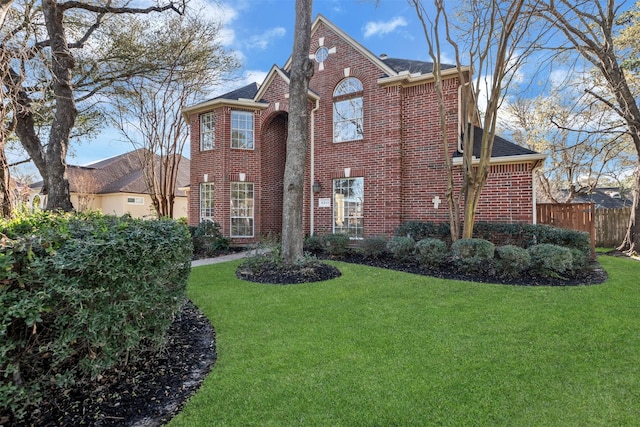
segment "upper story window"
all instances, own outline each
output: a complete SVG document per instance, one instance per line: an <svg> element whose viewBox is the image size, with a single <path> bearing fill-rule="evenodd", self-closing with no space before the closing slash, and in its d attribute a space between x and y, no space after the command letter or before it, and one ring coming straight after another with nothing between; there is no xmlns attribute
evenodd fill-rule
<svg viewBox="0 0 640 427"><path fill-rule="evenodd" d="M202 114L200 116L200 151L208 150L212 150L215 146L215 116L213 112Z"/></svg>
<svg viewBox="0 0 640 427"><path fill-rule="evenodd" d="M349 77L340 82L335 88L333 96L333 136L334 142L339 142L357 140L363 139L363 85L357 78Z"/></svg>
<svg viewBox="0 0 640 427"><path fill-rule="evenodd" d="M240 111L231 111L231 148L244 149L254 149L254 134L253 113Z"/></svg>

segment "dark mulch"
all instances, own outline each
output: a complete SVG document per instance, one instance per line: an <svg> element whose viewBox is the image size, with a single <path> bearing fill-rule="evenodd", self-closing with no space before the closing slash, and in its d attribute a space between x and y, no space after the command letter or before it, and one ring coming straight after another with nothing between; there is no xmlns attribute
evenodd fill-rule
<svg viewBox="0 0 640 427"><path fill-rule="evenodd" d="M159 353L146 355L137 362L120 369L104 374L92 389L76 389L67 395L60 394L55 400L50 400L40 407L40 415L32 420L33 425L44 426L158 426L164 424L180 410L185 402L199 387L216 360L215 341L215 333L209 321L191 302L187 302L169 329L167 345Z"/></svg>
<svg viewBox="0 0 640 427"><path fill-rule="evenodd" d="M476 274L466 274L459 272L457 268L451 264L446 265L436 270L431 270L421 266L416 262L400 262L391 257L369 258L354 253L333 259L347 262L400 271L445 279L460 280L483 283L503 284L521 286L574 286L600 284L607 280L607 274L597 261L591 263L588 269L581 273L569 278L539 277L527 274L516 277L501 277L496 275L490 270Z"/></svg>
<svg viewBox="0 0 640 427"><path fill-rule="evenodd" d="M329 280L340 276L341 272L336 267L320 262L301 264L284 268L274 263L265 263L261 265L259 269L251 269L239 267L236 273L237 278L249 281L268 284L293 284L308 283Z"/></svg>

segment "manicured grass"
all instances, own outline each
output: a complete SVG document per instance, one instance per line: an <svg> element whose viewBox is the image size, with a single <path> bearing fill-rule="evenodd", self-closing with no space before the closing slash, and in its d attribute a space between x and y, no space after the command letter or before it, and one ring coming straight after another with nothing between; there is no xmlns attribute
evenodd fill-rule
<svg viewBox="0 0 640 427"><path fill-rule="evenodd" d="M235 279L236 262L194 268L188 289L189 295L216 327L218 361L199 392L193 396L184 409L170 424L174 426L413 426L436 425L465 426L583 426L640 425L640 262L605 256L600 259L610 278L605 284L580 287L522 287L449 281L337 262L344 276L327 282L288 286L260 285Z"/></svg>

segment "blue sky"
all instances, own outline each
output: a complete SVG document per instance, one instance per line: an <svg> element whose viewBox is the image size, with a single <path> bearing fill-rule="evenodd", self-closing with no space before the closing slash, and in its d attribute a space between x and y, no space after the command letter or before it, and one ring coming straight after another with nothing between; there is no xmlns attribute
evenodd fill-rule
<svg viewBox="0 0 640 427"><path fill-rule="evenodd" d="M212 97L255 81L260 83L274 64L282 66L290 55L293 43L293 31L295 20L295 0L250 0L220 1L216 4L200 1L201 12L219 19L223 24L224 28L221 34L223 44L242 58L243 66L236 81L211 93ZM313 17L322 14L360 43L377 55L384 53L391 57L425 60L429 57L421 25L414 11L406 0L314 0ZM71 147L68 164L82 165L130 151L132 147L130 143L121 141L122 137L115 129L106 128L94 139Z"/></svg>

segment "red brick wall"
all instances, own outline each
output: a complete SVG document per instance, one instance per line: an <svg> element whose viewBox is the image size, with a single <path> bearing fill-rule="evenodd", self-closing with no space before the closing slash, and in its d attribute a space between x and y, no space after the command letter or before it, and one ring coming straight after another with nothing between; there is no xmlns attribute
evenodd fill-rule
<svg viewBox="0 0 640 427"><path fill-rule="evenodd" d="M314 232L321 235L333 232L333 207L318 207L318 198L332 199L333 179L345 176L344 169L351 168L351 177L364 177L364 208L365 236L391 235L402 222L413 220L444 222L449 220L445 197L446 181L443 140L440 130L438 106L432 82L405 88L398 87L380 88L377 82L382 75L380 68L321 23L312 38L311 53L319 47L319 38L324 36L324 46L337 49L325 62L323 71L317 65L309 88L320 97L319 108L315 113L314 156L315 167L314 176L310 178L310 161L307 167L305 182L304 224L306 232L310 231L310 197L314 205ZM229 234L229 182L237 179L238 172L247 173L247 181L255 183L255 234L279 233L281 226L282 180L285 159L288 103L286 82L276 75L262 98L271 104L265 111L255 113L255 151L230 149L229 132L230 107L221 107L216 112L216 149L209 152L199 152L199 119L197 115L191 117L191 174L190 223L197 223L199 209L198 186L206 172L210 181L215 182L216 196L215 215L225 234ZM530 164L492 165L489 179L481 198L477 219L485 221L531 222L533 217L532 173ZM358 78L363 83L364 123L364 139L333 143L333 90L345 76L345 68L349 68L349 76ZM458 127L458 79L450 79L444 82L450 155L457 149ZM309 191L312 182L319 182L323 189L316 195ZM436 210L432 200L437 196L442 201ZM237 239L235 243L247 243L253 239ZM456 182L461 184L461 176L458 172ZM309 111L316 106L310 101Z"/></svg>

